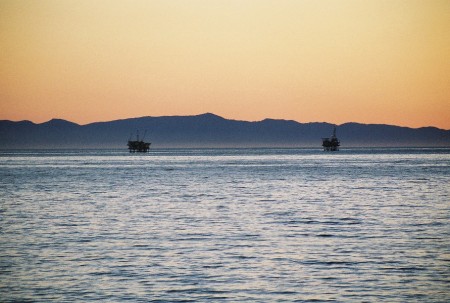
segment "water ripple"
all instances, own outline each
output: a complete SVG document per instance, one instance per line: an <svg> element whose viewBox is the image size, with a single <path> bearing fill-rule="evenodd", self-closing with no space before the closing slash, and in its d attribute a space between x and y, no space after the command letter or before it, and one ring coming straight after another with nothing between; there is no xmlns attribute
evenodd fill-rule
<svg viewBox="0 0 450 303"><path fill-rule="evenodd" d="M449 204L450 150L344 150L336 154L327 154L313 150L277 149L160 150L145 156L130 155L119 151L72 151L68 154L56 151L0 152L0 302L124 302L444 302L448 300L450 252Z"/></svg>

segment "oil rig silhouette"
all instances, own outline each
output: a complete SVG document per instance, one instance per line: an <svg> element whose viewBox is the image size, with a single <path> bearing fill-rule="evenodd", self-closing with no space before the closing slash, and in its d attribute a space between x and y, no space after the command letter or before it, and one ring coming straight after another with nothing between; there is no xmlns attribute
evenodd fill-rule
<svg viewBox="0 0 450 303"><path fill-rule="evenodd" d="M333 135L332 134L331 138L322 138L322 146L325 152L326 151L337 151L339 150L340 142L336 136L336 126L334 126Z"/></svg>
<svg viewBox="0 0 450 303"><path fill-rule="evenodd" d="M146 133L146 130L143 137L141 141L139 138L139 131L137 131L136 139L135 141L131 140L131 134L127 145L130 153L141 152L149 152L150 147L151 143L143 141L145 137Z"/></svg>

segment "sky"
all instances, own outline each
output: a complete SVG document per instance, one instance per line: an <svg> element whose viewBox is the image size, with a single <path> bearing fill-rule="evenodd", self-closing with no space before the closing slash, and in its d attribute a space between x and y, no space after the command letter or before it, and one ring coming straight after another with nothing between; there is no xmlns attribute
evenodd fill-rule
<svg viewBox="0 0 450 303"><path fill-rule="evenodd" d="M229 119L256 121L268 118L295 120L299 122L327 122L341 124L346 122L381 123L412 127L433 126L450 130L450 0L237 0L39 0L0 0L0 120L30 120L38 124L57 117L81 124L145 116L193 115L210 112Z"/></svg>

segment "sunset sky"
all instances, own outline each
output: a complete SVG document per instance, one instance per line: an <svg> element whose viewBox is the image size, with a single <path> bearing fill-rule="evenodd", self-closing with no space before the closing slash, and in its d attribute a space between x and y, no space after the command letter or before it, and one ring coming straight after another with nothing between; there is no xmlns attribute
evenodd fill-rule
<svg viewBox="0 0 450 303"><path fill-rule="evenodd" d="M42 0L38 1L0 0L0 119L27 120L40 123L57 117L81 124L142 116L189 115L211 112L230 119L254 121L266 118L290 119L302 122L328 122L340 124L345 122L382 123L413 127L430 126L450 129L450 1L414 0L204 0L151 0L147 1L83 0Z"/></svg>

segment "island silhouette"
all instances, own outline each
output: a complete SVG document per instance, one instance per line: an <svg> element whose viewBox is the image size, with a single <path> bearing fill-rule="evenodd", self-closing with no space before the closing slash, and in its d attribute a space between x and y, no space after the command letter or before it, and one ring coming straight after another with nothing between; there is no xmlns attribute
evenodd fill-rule
<svg viewBox="0 0 450 303"><path fill-rule="evenodd" d="M301 147L322 148L322 138L328 137L333 130L334 124L322 122L308 123L302 123L290 120L267 119L252 122L226 119L210 113L200 115L182 116L140 117L81 125L61 119L53 119L47 122L38 124L28 121L16 121L0 120L0 149L43 148L126 148L127 140L132 132L139 130L146 130L148 140L152 142L152 148L188 147ZM450 130L444 130L433 127L411 128L391 125L377 124L345 123L337 126L342 148L357 147L450 147Z"/></svg>

